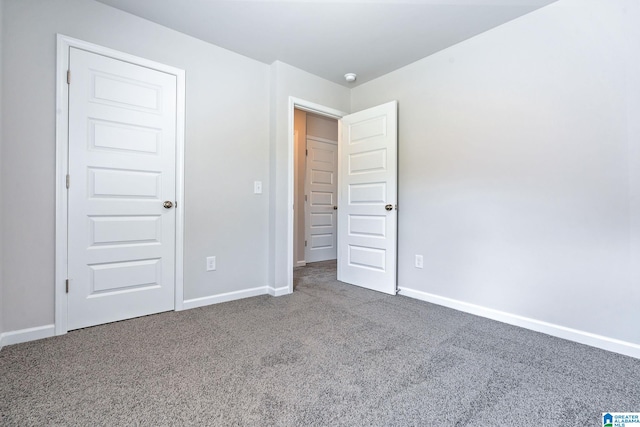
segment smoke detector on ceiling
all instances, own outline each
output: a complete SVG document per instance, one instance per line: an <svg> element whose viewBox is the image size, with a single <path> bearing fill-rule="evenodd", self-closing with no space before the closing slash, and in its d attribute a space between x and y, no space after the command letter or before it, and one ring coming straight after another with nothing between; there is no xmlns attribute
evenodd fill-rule
<svg viewBox="0 0 640 427"><path fill-rule="evenodd" d="M352 82L356 81L357 75L354 73L348 73L344 75L345 79L348 83L352 83Z"/></svg>

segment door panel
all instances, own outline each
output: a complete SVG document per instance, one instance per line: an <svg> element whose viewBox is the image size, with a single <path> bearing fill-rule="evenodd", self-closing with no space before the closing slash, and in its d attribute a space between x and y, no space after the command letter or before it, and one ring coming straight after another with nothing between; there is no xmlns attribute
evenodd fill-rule
<svg viewBox="0 0 640 427"><path fill-rule="evenodd" d="M305 259L306 263L336 259L337 255L336 243L337 237L336 212L333 207L337 205L337 144L307 138L307 166L306 189L307 198L306 209L306 237Z"/></svg>
<svg viewBox="0 0 640 427"><path fill-rule="evenodd" d="M170 310L174 308L175 278L175 210L163 208L163 201L175 201L176 100L177 78L165 73L71 47L69 64L72 80L69 89L69 263L68 330Z"/></svg>
<svg viewBox="0 0 640 427"><path fill-rule="evenodd" d="M397 101L386 104L343 117L341 122L342 136L340 148L338 231L338 280L371 289L391 294L396 294L397 184ZM391 210L387 210L387 205L391 205Z"/></svg>

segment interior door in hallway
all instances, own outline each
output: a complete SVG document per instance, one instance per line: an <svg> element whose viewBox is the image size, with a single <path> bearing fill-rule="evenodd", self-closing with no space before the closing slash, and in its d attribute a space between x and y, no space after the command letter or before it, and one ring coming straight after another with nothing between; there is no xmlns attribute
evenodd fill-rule
<svg viewBox="0 0 640 427"><path fill-rule="evenodd" d="M68 263L68 330L170 310L174 308L175 276L176 112L177 80L173 75L72 47L70 51L69 120Z"/></svg>
<svg viewBox="0 0 640 427"><path fill-rule="evenodd" d="M396 267L397 237L397 101L389 103L348 115L341 119L341 134L339 162L338 256L338 280L389 294L395 294L397 287Z"/></svg>
<svg viewBox="0 0 640 427"><path fill-rule="evenodd" d="M307 141L306 192L307 196L306 211L305 262L313 262L337 259L337 230L336 219L337 197L337 170L338 154L337 141L333 142L324 141L308 136Z"/></svg>

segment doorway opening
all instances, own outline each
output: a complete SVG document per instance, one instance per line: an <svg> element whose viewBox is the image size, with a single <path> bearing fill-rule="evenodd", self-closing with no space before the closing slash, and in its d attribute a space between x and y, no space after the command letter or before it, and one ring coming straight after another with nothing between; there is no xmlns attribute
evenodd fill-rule
<svg viewBox="0 0 640 427"><path fill-rule="evenodd" d="M294 292L294 268L303 267L307 265L304 243L308 238L306 240L304 200L305 191L307 152L307 125L306 120L308 116L312 116L311 135L317 142L334 142L337 149L339 149L340 131L340 119L348 113L336 109L293 97L289 97L288 120L289 137L288 146L289 150L288 167L288 193L289 205L287 247L287 275L288 293ZM337 134L331 134L329 129L333 128L334 122L337 127ZM337 206L337 193L332 206ZM334 223L337 223L337 216L334 212ZM337 185L337 169L334 180ZM335 259L326 262L336 262ZM299 166L301 162L305 167Z"/></svg>
<svg viewBox="0 0 640 427"><path fill-rule="evenodd" d="M337 258L337 247L338 137L339 133L338 120L333 117L328 117L294 108L294 258L293 263L294 267L303 267L310 263L329 261L335 262Z"/></svg>

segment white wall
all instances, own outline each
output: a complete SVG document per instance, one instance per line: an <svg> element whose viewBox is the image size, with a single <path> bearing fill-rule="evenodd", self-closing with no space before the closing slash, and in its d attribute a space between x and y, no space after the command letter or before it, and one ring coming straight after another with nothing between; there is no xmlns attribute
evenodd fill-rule
<svg viewBox="0 0 640 427"><path fill-rule="evenodd" d="M640 31L640 5L634 0L562 0L352 90L352 111L397 99L399 103L399 286L427 299L462 302L640 345L640 249L640 84ZM424 269L414 268L414 254L424 254Z"/></svg>
<svg viewBox="0 0 640 427"><path fill-rule="evenodd" d="M271 118L270 175L272 193L270 197L269 282L273 290L280 289L279 293L288 286L287 278L290 273L287 261L294 256L287 252L288 239L292 238L288 229L287 220L292 208L292 201L289 201L289 168L293 169L293 159L289 152L289 97L294 97L349 113L350 99L350 89L328 81L276 60L271 66Z"/></svg>
<svg viewBox="0 0 640 427"><path fill-rule="evenodd" d="M54 311L55 80L56 32L187 70L186 71L185 247L184 274L185 300L258 287L267 287L268 235L269 66L92 1L82 0L7 0L5 4L3 58L6 65L3 77L2 209L3 281L4 331L14 331L53 323ZM217 255L217 271L205 273L205 258L209 255ZM263 180L265 194L253 195L253 180Z"/></svg>
<svg viewBox="0 0 640 427"><path fill-rule="evenodd" d="M309 113L307 116L307 136L317 137L338 142L338 120L333 118L318 115Z"/></svg>

